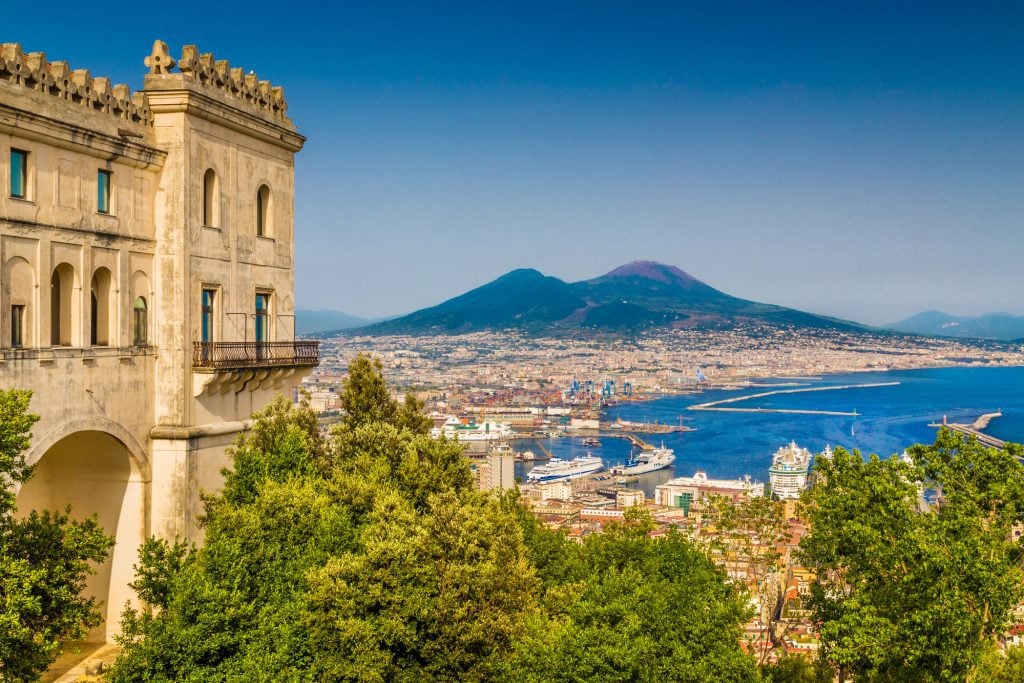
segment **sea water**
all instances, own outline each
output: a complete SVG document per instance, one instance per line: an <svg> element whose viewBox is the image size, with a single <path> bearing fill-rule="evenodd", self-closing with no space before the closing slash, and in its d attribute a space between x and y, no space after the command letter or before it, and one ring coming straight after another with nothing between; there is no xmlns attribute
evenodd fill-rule
<svg viewBox="0 0 1024 683"><path fill-rule="evenodd" d="M689 476L702 469L712 478L737 478L747 474L765 483L774 452L792 441L814 453L836 446L889 457L916 443L933 443L937 431L928 424L942 421L970 423L984 413L1003 412L983 431L1002 440L1024 442L1024 367L971 367L879 372L765 380L751 388L739 390L714 390L616 406L606 409L601 419L668 424L682 424L696 431L665 434L638 434L646 441L674 449L677 458L672 468L641 476L637 485L651 494L656 485L676 476ZM718 412L689 410L694 405L775 390L883 383L899 382L895 385L781 394L726 404L730 407L857 412L856 416L815 415L763 412ZM603 459L607 468L624 462L632 448L627 440L602 436L599 448L588 448L577 438L544 439L543 444L557 457L571 458L590 453ZM516 475L523 478L536 463L516 463ZM530 447L529 442L521 442L515 449Z"/></svg>

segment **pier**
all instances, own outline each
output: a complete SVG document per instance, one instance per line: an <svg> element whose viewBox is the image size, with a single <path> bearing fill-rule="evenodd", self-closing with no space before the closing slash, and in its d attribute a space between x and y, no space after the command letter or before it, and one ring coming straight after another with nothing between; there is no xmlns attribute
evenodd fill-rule
<svg viewBox="0 0 1024 683"><path fill-rule="evenodd" d="M546 459L552 459L554 456L548 448L543 445L538 439L534 445L542 452Z"/></svg>
<svg viewBox="0 0 1024 683"><path fill-rule="evenodd" d="M736 397L690 406L688 410L703 411L758 413L804 414L814 415L843 416L855 417L859 414L855 410L850 412L804 409L758 408L745 408L726 406L728 404L776 395L813 392L894 386L899 385L897 381L892 382L859 384L779 390L759 393Z"/></svg>
<svg viewBox="0 0 1024 683"><path fill-rule="evenodd" d="M651 450L655 448L654 446L646 442L634 433L625 433L618 431L607 432L602 430L597 434L602 438L614 438L625 439L629 441L635 446L644 450Z"/></svg>
<svg viewBox="0 0 1024 683"><path fill-rule="evenodd" d="M944 415L942 423L933 423L929 424L930 427L937 428L945 427L955 432L963 434L967 436L976 438L979 443L985 446L1002 449L1006 446L1006 442L1002 440L979 431L986 428L992 419L1002 416L1002 412L997 412L985 414L979 417L971 424L955 423L949 423Z"/></svg>

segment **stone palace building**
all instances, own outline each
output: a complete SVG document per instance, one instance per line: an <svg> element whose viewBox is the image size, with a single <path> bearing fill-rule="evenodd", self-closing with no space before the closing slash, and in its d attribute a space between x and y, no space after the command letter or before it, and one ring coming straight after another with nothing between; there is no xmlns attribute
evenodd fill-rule
<svg viewBox="0 0 1024 683"><path fill-rule="evenodd" d="M75 517L97 514L103 529L117 539L110 558L91 579L87 590L102 601L106 620L91 638L110 638L126 601L140 543L150 535L201 541L195 521L201 510L200 491L217 489L228 447L252 414L280 392L288 394L318 362L318 344L294 339L294 157L305 141L288 117L283 90L190 45L174 60L159 40L148 57L143 91L138 92L12 44L0 44L0 388L32 389L32 410L40 415L28 456L37 473L18 493L19 510L72 507Z"/></svg>

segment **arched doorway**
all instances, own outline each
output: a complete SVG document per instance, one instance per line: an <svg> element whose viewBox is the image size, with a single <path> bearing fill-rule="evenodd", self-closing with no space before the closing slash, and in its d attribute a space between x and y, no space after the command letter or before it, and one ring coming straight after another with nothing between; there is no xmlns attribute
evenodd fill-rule
<svg viewBox="0 0 1024 683"><path fill-rule="evenodd" d="M113 312L116 308L116 303L113 298L112 279L111 271L104 267L100 267L95 272L92 279L91 288L90 345L97 346L109 346L114 335L112 332L114 319Z"/></svg>
<svg viewBox="0 0 1024 683"><path fill-rule="evenodd" d="M77 338L76 331L78 324L78 307L75 298L75 291L78 287L76 271L69 263L61 263L54 269L51 279L50 301L51 305L51 346L76 346Z"/></svg>
<svg viewBox="0 0 1024 683"><path fill-rule="evenodd" d="M145 478L137 462L123 442L103 431L82 430L65 436L51 445L37 462L34 476L22 486L17 496L18 514L26 514L31 510L62 510L70 504L73 518L82 519L94 514L105 533L115 538L115 544L108 558L87 581L86 594L97 599L104 622L88 634L87 641L109 641L118 630L120 614L126 602L134 600L134 592L127 586L134 578L133 565L137 560L137 550L146 538Z"/></svg>

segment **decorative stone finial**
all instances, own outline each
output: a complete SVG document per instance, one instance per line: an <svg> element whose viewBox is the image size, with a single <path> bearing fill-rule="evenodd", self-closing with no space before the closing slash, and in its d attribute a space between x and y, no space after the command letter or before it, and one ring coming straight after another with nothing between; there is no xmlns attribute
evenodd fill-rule
<svg viewBox="0 0 1024 683"><path fill-rule="evenodd" d="M151 55L145 58L144 62L145 66L149 67L151 75L161 75L169 73L176 63L170 55L168 47L166 43L160 40L155 40L153 46L153 50Z"/></svg>

